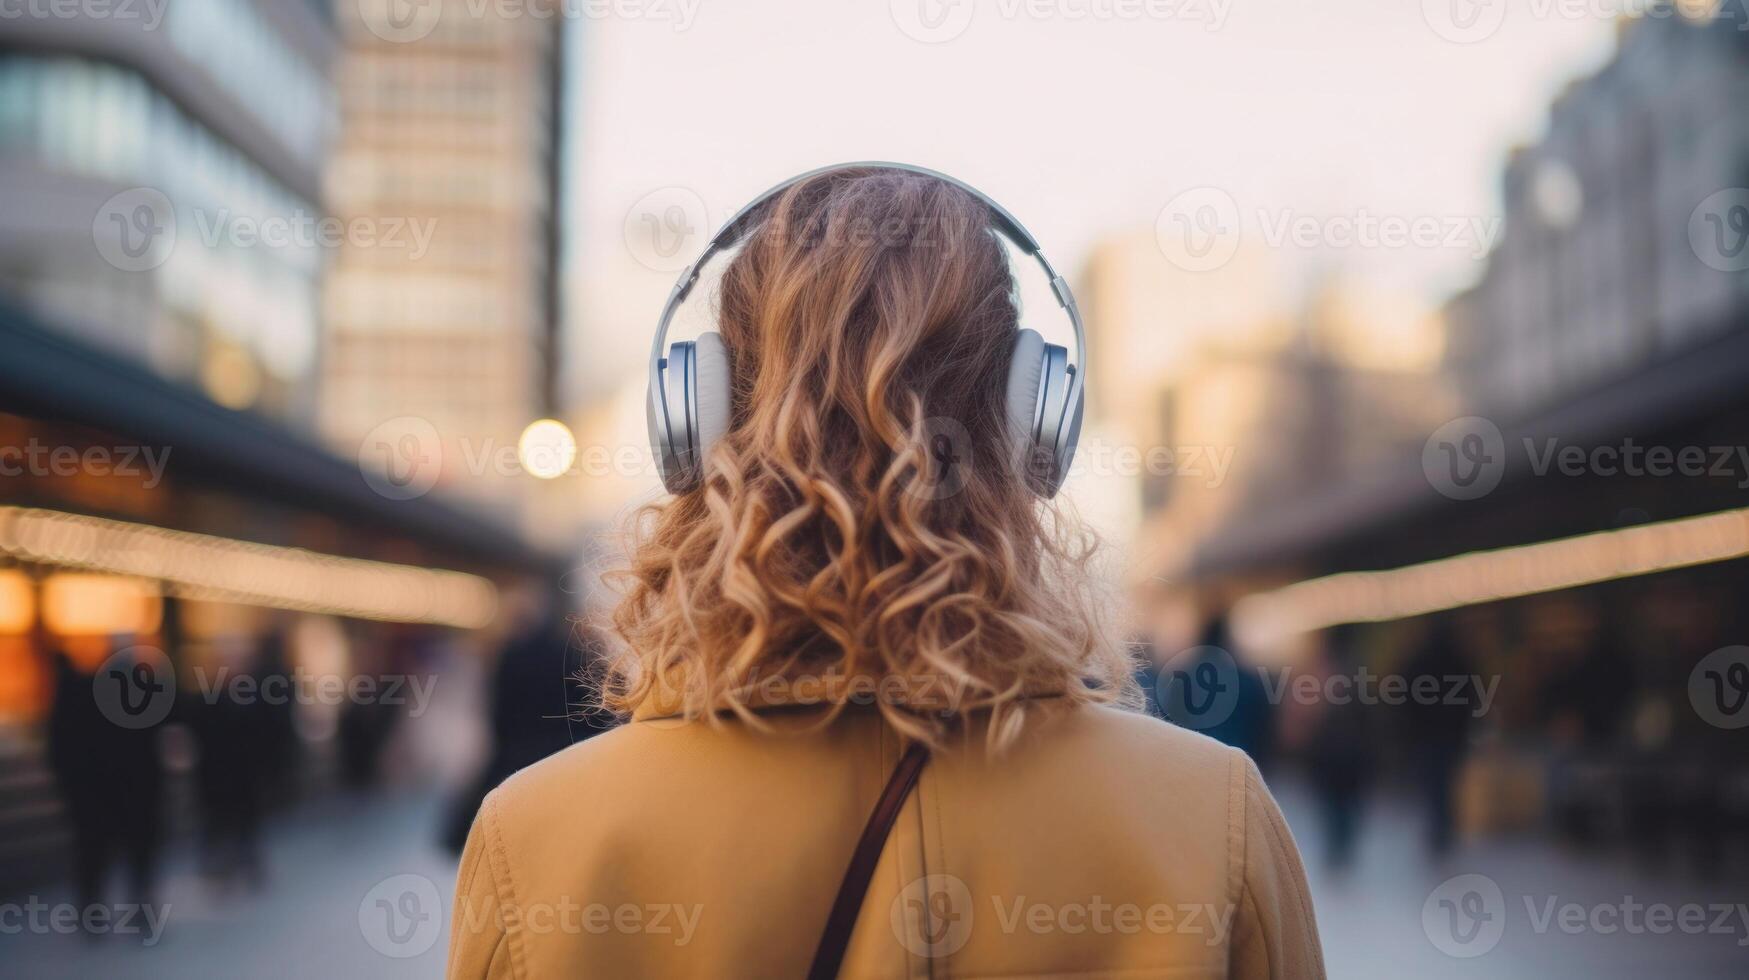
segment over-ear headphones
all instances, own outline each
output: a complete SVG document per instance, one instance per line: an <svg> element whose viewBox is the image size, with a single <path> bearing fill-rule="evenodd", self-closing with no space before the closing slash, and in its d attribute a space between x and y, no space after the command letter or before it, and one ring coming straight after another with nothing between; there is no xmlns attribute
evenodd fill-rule
<svg viewBox="0 0 1749 980"><path fill-rule="evenodd" d="M1085 396L1086 349L1084 324L1069 286L1045 258L1038 242L1008 211L980 191L948 175L917 166L881 161L827 166L796 176L766 191L731 217L708 243L700 256L682 273L663 309L650 356L647 410L650 437L665 488L678 494L699 486L707 453L729 426L731 385L728 352L719 333L705 332L696 341L675 343L664 358L663 349L674 316L713 255L738 243L749 230L749 215L793 186L824 173L848 168L892 170L933 177L969 193L990 210L994 229L1041 264L1056 297L1073 325L1077 348L1073 365L1064 347L1047 343L1034 330L1020 329L1007 380L1007 416L1015 441L1016 457L1030 486L1043 497L1054 497L1067 474L1080 436Z"/></svg>

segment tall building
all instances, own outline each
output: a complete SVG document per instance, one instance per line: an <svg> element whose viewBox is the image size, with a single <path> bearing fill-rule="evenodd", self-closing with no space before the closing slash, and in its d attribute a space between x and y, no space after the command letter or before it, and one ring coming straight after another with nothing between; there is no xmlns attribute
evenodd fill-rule
<svg viewBox="0 0 1749 980"><path fill-rule="evenodd" d="M553 414L557 327L557 203L563 18L539 14L540 4L481 5L461 0L415 6L412 22L393 4L337 0L343 42L339 71L341 134L326 180L333 208L342 219L404 229L399 241L349 241L337 251L328 291L321 428L338 452L353 452L391 420L417 418L416 430L439 444L411 449L441 459L439 485L483 502L512 505L533 483L504 462L526 424Z"/></svg>
<svg viewBox="0 0 1749 980"><path fill-rule="evenodd" d="M1618 54L1596 74L1573 84L1551 107L1546 136L1513 154L1501 181L1506 230L1479 283L1449 304L1450 362L1473 412L1512 419L1682 351L1732 328L1749 298L1749 117L1740 108L1749 97L1749 35L1730 17L1650 16L1624 22Z"/></svg>
<svg viewBox="0 0 1749 980"><path fill-rule="evenodd" d="M306 0L186 0L168 5L19 5L0 20L0 290L53 327L170 379L196 387L227 407L261 411L302 426L312 421L319 346L318 304L323 251L290 233L313 226L322 215L321 174L334 124L333 96L326 77L337 45L327 8Z"/></svg>
<svg viewBox="0 0 1749 980"><path fill-rule="evenodd" d="M43 744L54 705L86 705L100 678L127 680L130 663L172 663L179 684L132 688L128 703L200 710L201 672L278 650L289 668L348 678L384 674L411 644L489 646L499 582L556 576L556 562L499 524L361 469L357 444L336 455L317 447L323 277L358 244L392 245L410 233L390 221L336 222L324 207L323 178L338 119L331 77L340 42L328 0L177 0L173 3L0 4L0 890L14 891L63 867L70 829ZM298 705L300 778L319 789L336 756L337 716L326 707ZM183 774L170 773L167 798L189 798ZM474 181L495 182L503 161L486 160ZM126 810L148 826L147 800Z"/></svg>

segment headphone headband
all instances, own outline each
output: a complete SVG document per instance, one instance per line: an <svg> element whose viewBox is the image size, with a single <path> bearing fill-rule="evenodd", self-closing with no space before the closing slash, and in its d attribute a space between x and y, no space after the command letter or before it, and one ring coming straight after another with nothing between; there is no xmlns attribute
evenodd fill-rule
<svg viewBox="0 0 1749 980"><path fill-rule="evenodd" d="M649 369L653 377L659 371L673 317L697 281L704 267L715 254L738 243L750 224L749 217L768 202L792 187L822 174L843 169L884 169L931 177L949 184L971 195L990 210L996 230L1021 250L1036 259L1046 274L1058 303L1068 314L1075 334L1076 356L1069 404L1075 404L1085 386L1086 364L1085 328L1074 297L1068 285L1045 257L1038 242L1010 212L978 189L949 175L921 166L891 162L866 161L830 165L814 169L788 179L765 191L730 217L713 236L697 259L682 272L663 309L652 347Z"/></svg>
<svg viewBox="0 0 1749 980"><path fill-rule="evenodd" d="M1070 319L1075 336L1075 363L1070 365L1064 348L1046 344L1033 330L1021 329L1008 377L1009 421L1031 459L1042 450L1049 456L1034 488L1047 497L1055 494L1067 472L1080 433L1087 366L1085 328L1071 288L1044 256L1038 242L1010 212L976 188L943 173L918 166L883 162L858 162L818 168L783 181L738 210L711 238L699 256L684 270L665 303L650 353L647 413L652 443L663 471L663 483L677 493L699 479L703 456L728 423L730 382L727 356L720 335L709 331L696 341L676 343L671 353L665 350L672 320L712 256L736 244L748 233L761 207L798 184L829 172L855 169L886 170L935 178L968 194L988 208L993 229L1040 264L1058 302Z"/></svg>

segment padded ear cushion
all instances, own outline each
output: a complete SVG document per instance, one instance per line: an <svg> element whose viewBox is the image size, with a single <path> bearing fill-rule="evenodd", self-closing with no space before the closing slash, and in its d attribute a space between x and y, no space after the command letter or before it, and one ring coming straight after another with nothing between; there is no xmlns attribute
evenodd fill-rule
<svg viewBox="0 0 1749 980"><path fill-rule="evenodd" d="M731 411L731 383L729 359L725 343L717 332L706 332L695 340L694 359L696 382L696 409L697 429L696 436L697 458L694 464L701 468L711 449L724 435L728 427Z"/></svg>
<svg viewBox="0 0 1749 980"><path fill-rule="evenodd" d="M1040 334L1030 329L1020 329L1007 380L1007 419L1013 443L1015 463L1023 465L1033 450L1037 419L1039 393L1043 370L1045 342Z"/></svg>
<svg viewBox="0 0 1749 980"><path fill-rule="evenodd" d="M653 457L658 465L658 469L665 487L672 491L677 477L671 437L667 425L667 412L659 383L652 378L646 400L646 415L648 436Z"/></svg>
<svg viewBox="0 0 1749 980"><path fill-rule="evenodd" d="M1048 496L1054 497L1069 473L1081 435L1085 402L1085 387L1070 409L1067 431L1056 448L1057 468L1054 481L1048 489Z"/></svg>

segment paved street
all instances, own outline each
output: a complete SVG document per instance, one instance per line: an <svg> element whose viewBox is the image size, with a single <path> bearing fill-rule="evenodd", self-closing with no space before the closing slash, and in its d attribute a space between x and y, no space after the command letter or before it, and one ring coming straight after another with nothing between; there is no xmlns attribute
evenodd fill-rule
<svg viewBox="0 0 1749 980"><path fill-rule="evenodd" d="M1549 902L1585 906L1692 902L1733 904L1746 898L1742 890L1632 872L1626 864L1567 855L1534 840L1466 848L1445 866L1433 867L1419 853L1414 815L1400 804L1375 808L1364 827L1361 860L1349 876L1334 878L1320 867L1318 833L1308 801L1296 784L1283 778L1276 788L1308 859L1332 978L1397 978L1742 977L1749 960L1744 921L1733 913L1728 934L1564 934L1555 923L1539 934L1537 924ZM216 898L193 872L186 849L173 852L161 899L170 904L169 925L158 945L143 949L138 938L27 934L0 936L0 955L8 975L41 978L204 976L345 977L433 977L441 975L445 945L441 917L391 938L383 917L390 912L366 899L374 885L398 875L419 875L433 883L447 905L454 869L431 843L439 808L434 796L410 793L368 800L331 799L278 819L269 842L270 881L260 894ZM1482 874L1500 887L1500 903L1482 909L1504 924L1498 943L1481 955L1460 959L1440 951L1422 921L1429 894L1443 881L1460 874ZM1453 940L1445 910L1437 906L1431 934ZM1486 929L1457 951L1473 952L1487 945ZM44 901L67 901L65 889L42 890ZM372 942L395 953L417 952L400 959L379 952ZM424 908L399 910L418 917Z"/></svg>
<svg viewBox="0 0 1749 980"><path fill-rule="evenodd" d="M1749 975L1749 923L1737 903L1749 902L1749 889L1742 884L1710 884L1635 868L1630 861L1564 851L1542 839L1500 840L1465 847L1436 867L1421 852L1417 815L1402 801L1374 805L1362 824L1359 860L1345 876L1333 876L1321 862L1322 841L1310 799L1297 783L1283 778L1275 788L1308 864L1330 977L1348 978L1486 978L1500 980L1567 978L1740 978ZM1643 922L1643 912L1630 911L1616 932L1604 935L1584 927L1574 935L1562 931L1559 909L1574 903L1606 929L1615 926L1623 903L1647 906L1659 903L1707 905L1705 927L1726 911L1728 932L1685 936L1673 925L1667 934L1627 933L1627 922ZM1460 875L1481 875L1499 887L1498 902L1490 895L1477 922L1462 921L1453 936L1452 909L1438 903L1443 898L1463 909L1463 894L1476 878L1445 887L1435 901L1431 922L1424 925L1423 912L1434 889ZM1484 921L1505 927L1490 949L1485 925L1467 944L1459 941L1471 926L1482 926ZM1435 938L1460 953L1479 953L1461 958L1440 951Z"/></svg>
<svg viewBox="0 0 1749 980"><path fill-rule="evenodd" d="M373 885L395 875L414 874L429 878L447 901L453 887L453 864L432 842L439 814L438 800L428 795L405 795L363 800L335 799L312 805L276 821L268 845L266 887L259 893L217 897L194 872L187 849L174 850L159 900L169 905L168 925L159 944L145 949L138 937L108 936L94 940L59 934L0 935L0 958L6 975L33 978L221 977L344 978L438 977L443 973L445 935L422 935L401 947L385 944L398 952L431 944L420 955L391 959L371 947L366 933L382 936L377 919L365 919L370 928L362 928L360 907ZM65 902L71 897L64 888L41 890L44 902Z"/></svg>

